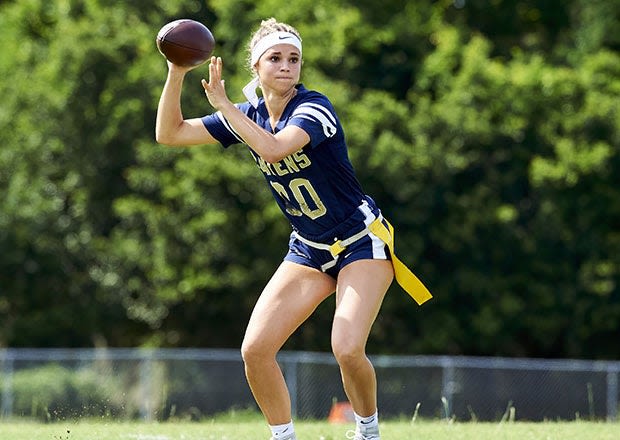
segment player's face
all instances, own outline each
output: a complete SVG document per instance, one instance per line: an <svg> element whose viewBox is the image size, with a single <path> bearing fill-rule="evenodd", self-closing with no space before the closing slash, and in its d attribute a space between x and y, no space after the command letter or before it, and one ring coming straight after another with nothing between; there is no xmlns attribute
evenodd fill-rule
<svg viewBox="0 0 620 440"><path fill-rule="evenodd" d="M277 90L285 91L296 85L299 81L301 68L301 57L298 50L295 46L288 44L278 44L269 49L262 55L257 64L258 74L261 80L261 85Z"/></svg>

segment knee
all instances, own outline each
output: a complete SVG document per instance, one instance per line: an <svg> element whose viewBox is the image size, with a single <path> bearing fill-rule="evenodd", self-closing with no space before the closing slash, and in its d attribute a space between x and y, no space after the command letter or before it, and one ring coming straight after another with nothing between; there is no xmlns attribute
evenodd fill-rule
<svg viewBox="0 0 620 440"><path fill-rule="evenodd" d="M260 350L256 344L246 340L243 340L241 347L241 353L242 359L245 364L252 363L256 359L260 358Z"/></svg>
<svg viewBox="0 0 620 440"><path fill-rule="evenodd" d="M276 353L266 347L258 341L254 341L244 340L241 346L241 354L243 361L246 366L250 366L259 364L268 360L275 358Z"/></svg>
<svg viewBox="0 0 620 440"><path fill-rule="evenodd" d="M346 370L358 368L361 362L364 362L366 358L365 349L364 345L355 343L344 339L340 339L332 338L332 350L337 362L341 368Z"/></svg>

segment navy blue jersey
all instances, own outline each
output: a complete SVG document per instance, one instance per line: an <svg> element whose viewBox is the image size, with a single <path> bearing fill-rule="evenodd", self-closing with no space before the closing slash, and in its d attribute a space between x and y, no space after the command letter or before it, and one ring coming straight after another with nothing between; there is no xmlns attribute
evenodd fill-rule
<svg viewBox="0 0 620 440"><path fill-rule="evenodd" d="M352 216L356 211L362 200L366 199L349 160L343 129L331 103L325 96L317 92L307 90L301 83L297 88L297 93L287 105L275 129L272 130L267 109L262 98L257 109L248 103L237 104L238 108L261 127L274 134L288 125L295 125L306 131L311 140L306 146L275 164L269 164L250 148L251 152L258 167L263 173L278 204L289 220L295 230L308 237L320 237L328 234ZM205 128L225 147L244 142L220 112L202 118Z"/></svg>

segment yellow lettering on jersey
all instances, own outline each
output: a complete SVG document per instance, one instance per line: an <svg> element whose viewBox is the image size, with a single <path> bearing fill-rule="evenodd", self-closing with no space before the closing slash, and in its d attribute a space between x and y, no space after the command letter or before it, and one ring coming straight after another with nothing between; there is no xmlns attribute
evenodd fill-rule
<svg viewBox="0 0 620 440"><path fill-rule="evenodd" d="M273 164L272 163L272 167L275 171L275 172L278 176L282 176L290 173L289 172L286 168L283 167L283 162L285 161L280 161Z"/></svg>
<svg viewBox="0 0 620 440"><path fill-rule="evenodd" d="M276 175L276 174L280 176L283 175L279 172L278 167L278 163L267 163L267 165L269 168L271 172L271 174Z"/></svg>
<svg viewBox="0 0 620 440"><path fill-rule="evenodd" d="M299 150L291 155L296 164L302 169L307 167L311 165L311 162L309 158L306 154L304 154L302 150Z"/></svg>
<svg viewBox="0 0 620 440"><path fill-rule="evenodd" d="M256 162L258 166L264 174L269 175L273 174L268 166L268 165L262 157L258 156L256 158Z"/></svg>
<svg viewBox="0 0 620 440"><path fill-rule="evenodd" d="M268 163L263 158L258 155L254 155L255 161L260 170L265 174L269 176L274 175L283 176L289 174L293 174L298 172L302 169L306 168L311 165L311 161L307 155L300 150L275 163Z"/></svg>
<svg viewBox="0 0 620 440"><path fill-rule="evenodd" d="M286 167L289 173L292 173L299 172L299 168L295 162L294 158L290 155L286 157L282 160L282 161Z"/></svg>

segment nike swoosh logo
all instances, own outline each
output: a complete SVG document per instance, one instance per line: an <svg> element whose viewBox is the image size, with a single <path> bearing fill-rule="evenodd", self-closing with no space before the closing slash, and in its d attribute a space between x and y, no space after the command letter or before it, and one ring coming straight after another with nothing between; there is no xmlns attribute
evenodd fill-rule
<svg viewBox="0 0 620 440"><path fill-rule="evenodd" d="M280 36L278 37L280 40L287 39L293 38L289 36Z"/></svg>

